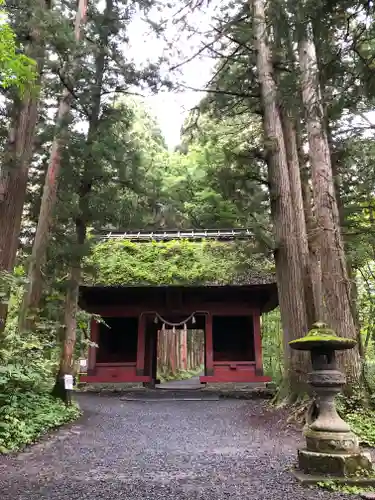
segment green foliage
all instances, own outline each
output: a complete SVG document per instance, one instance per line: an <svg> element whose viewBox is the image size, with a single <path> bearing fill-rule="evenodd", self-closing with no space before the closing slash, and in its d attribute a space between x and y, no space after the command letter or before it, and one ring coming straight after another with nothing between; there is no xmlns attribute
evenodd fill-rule
<svg viewBox="0 0 375 500"><path fill-rule="evenodd" d="M350 426L352 430L358 437L362 445L366 446L375 447L375 424L374 399L370 400L365 404L366 399L362 388L354 388L353 393L350 397L347 397L343 394L339 394L336 399L337 408L339 413L342 417Z"/></svg>
<svg viewBox="0 0 375 500"><path fill-rule="evenodd" d="M8 317L5 330L2 335L0 343L0 394L9 392L29 391L48 387L56 367L57 358L54 349L59 326L47 319L40 318L37 323L35 331L27 331L21 336L18 331L18 311L22 298L25 279L22 275L22 271L18 268L19 275L4 275L0 283L6 283L7 287L11 286L12 290ZM1 285L0 289L5 287Z"/></svg>
<svg viewBox="0 0 375 500"><path fill-rule="evenodd" d="M375 490L373 487L343 485L333 480L329 480L325 481L321 481L316 484L321 488L333 492L337 492L349 494L358 495L365 492L374 492Z"/></svg>
<svg viewBox="0 0 375 500"><path fill-rule="evenodd" d="M19 52L16 42L16 37L11 27L7 21L7 16L6 11L0 8L0 85L4 88L11 86L16 86L19 90L23 91L27 85L36 80L36 71L35 62L30 58ZM4 0L0 0L0 6L4 4Z"/></svg>
<svg viewBox="0 0 375 500"><path fill-rule="evenodd" d="M352 429L358 436L360 440L362 445L366 445L371 447L375 447L375 416L374 411L370 410L362 410L357 412L349 413L345 414L345 419L350 425Z"/></svg>
<svg viewBox="0 0 375 500"><path fill-rule="evenodd" d="M0 281L0 289L3 301L7 300L9 288L13 289L9 301L10 306L6 328L0 339L0 453L5 453L19 449L26 444L34 442L37 438L48 430L74 419L80 414L76 405L69 407L64 406L61 402L54 399L49 394L54 381L54 375L58 365L57 336L60 326L54 322L42 317L38 319L35 331L27 331L21 336L19 335L17 314L23 292L23 288L25 281L22 268L18 267L13 275L6 273L2 273Z"/></svg>
<svg viewBox="0 0 375 500"><path fill-rule="evenodd" d="M94 278L87 277L87 282L105 285L138 285L142 284L157 285L177 284L184 285L220 284L241 283L252 283L273 282L273 277L269 272L271 265L264 256L253 255L246 244L207 242L197 243L186 241L174 241L166 243L146 243L138 244L126 241L113 240L97 244L93 249L92 254L87 260L88 267L94 269Z"/></svg>
<svg viewBox="0 0 375 500"><path fill-rule="evenodd" d="M262 345L262 356L265 375L270 376L275 383L277 384L282 381L283 373L283 334L281 322L280 311L278 308L262 316L261 321Z"/></svg>
<svg viewBox="0 0 375 500"><path fill-rule="evenodd" d="M0 453L6 453L21 449L24 445L32 443L43 434L50 430L75 419L79 416L80 412L78 408L75 404L67 407L60 401L53 398L50 394L41 392L24 392L10 393L6 395L0 393Z"/></svg>
<svg viewBox="0 0 375 500"><path fill-rule="evenodd" d="M204 370L204 366L202 366L195 370L178 370L174 373L162 373L158 372L157 377L161 382L161 383L170 381L175 380L187 380L199 375Z"/></svg>
<svg viewBox="0 0 375 500"><path fill-rule="evenodd" d="M172 166L164 184L171 185L170 192L174 202L194 227L230 227L245 226L251 229L258 240L264 243L267 248L272 247L272 242L269 212L268 194L265 165L261 158L256 158L251 152L261 148L261 130L259 118L249 113L233 117L214 117L208 110L196 117L192 114L186 122L182 148L186 154L176 154L171 158Z"/></svg>

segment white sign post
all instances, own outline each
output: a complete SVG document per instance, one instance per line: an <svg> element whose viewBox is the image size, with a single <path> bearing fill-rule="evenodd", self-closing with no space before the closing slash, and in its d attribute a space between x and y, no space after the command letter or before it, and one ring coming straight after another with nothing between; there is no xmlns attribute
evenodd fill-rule
<svg viewBox="0 0 375 500"><path fill-rule="evenodd" d="M79 360L80 372L81 373L87 373L87 359L82 358Z"/></svg>
<svg viewBox="0 0 375 500"><path fill-rule="evenodd" d="M64 377L64 386L66 390L73 390L73 376L69 374L65 374Z"/></svg>
<svg viewBox="0 0 375 500"><path fill-rule="evenodd" d="M65 374L64 377L64 385L66 392L66 402L69 406L71 403L71 393L73 389L73 375L69 374Z"/></svg>

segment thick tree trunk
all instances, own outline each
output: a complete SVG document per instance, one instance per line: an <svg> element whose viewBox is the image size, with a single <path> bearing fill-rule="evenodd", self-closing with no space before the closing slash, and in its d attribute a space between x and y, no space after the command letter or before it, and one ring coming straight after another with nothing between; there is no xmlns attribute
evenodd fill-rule
<svg viewBox="0 0 375 500"><path fill-rule="evenodd" d="M183 334L182 353L182 366L184 370L186 370L188 369L187 362L187 337L188 331L184 329Z"/></svg>
<svg viewBox="0 0 375 500"><path fill-rule="evenodd" d="M294 97L290 95L289 75L286 82L282 82L285 72L275 71L275 74L283 87L287 86L288 90L281 96L281 113L290 179L291 190L296 220L296 229L299 240L299 246L304 284L306 307L309 328L315 322L324 318L322 305L321 282L321 274L319 256L316 247L310 246L311 224L313 218L309 175L303 148L302 132L300 110L301 106L296 106ZM293 79L293 85L298 89L298 63L296 55L293 32L289 30L285 31L282 26L289 24L289 19L285 7L280 6L278 11L279 17L273 20L274 39L275 49L279 55L285 53L295 75Z"/></svg>
<svg viewBox="0 0 375 500"><path fill-rule="evenodd" d="M356 338L356 331L350 302L351 294L343 243L341 234L339 213L335 193L330 154L326 132L324 128L323 112L319 84L319 78L314 43L304 34L300 37L299 46L299 52L301 73L302 96L305 109L309 146L309 156L311 165L313 190L318 225L317 230L317 238L321 251L322 286L324 300L327 312L327 319L331 327L335 329L339 335L349 338ZM346 352L342 357L341 363L351 383L357 382L360 377L360 362L357 348Z"/></svg>
<svg viewBox="0 0 375 500"><path fill-rule="evenodd" d="M39 88L41 80L45 56L45 45L39 26L30 26L30 42L26 49L26 55L36 61L38 77L35 88L27 89L26 93L20 101L16 99L13 105L12 122L4 162L0 169L0 271L12 272L16 261L23 209L25 201L29 169L33 153L35 130L38 116ZM0 304L0 332L4 329L8 308L6 304ZM39 0L40 11L50 9L50 4L44 0Z"/></svg>
<svg viewBox="0 0 375 500"><path fill-rule="evenodd" d="M191 330L189 330L187 338L187 356L188 362L187 366L190 371L192 367L192 341L193 331Z"/></svg>
<svg viewBox="0 0 375 500"><path fill-rule="evenodd" d="M81 256L77 254L70 270L70 274L66 296L64 314L64 331L59 370L56 377L55 385L52 391L52 395L59 398L68 403L68 395L64 385L64 374L73 374L74 358L74 351L76 340L76 335L77 323L76 318L78 307L79 289L81 278ZM77 221L76 225L77 246L83 245L86 239L86 226Z"/></svg>
<svg viewBox="0 0 375 500"><path fill-rule="evenodd" d="M166 365L165 363L166 370L166 374L170 374L172 373L171 354L171 350L172 344L170 334L170 330L166 329L165 328L166 346Z"/></svg>
<svg viewBox="0 0 375 500"><path fill-rule="evenodd" d="M296 129L293 116L282 107L281 115L290 181L291 195L295 217L295 227L298 245L303 281L308 327L311 328L314 323L319 319L317 316L317 309L315 303L317 299L314 294L314 287L312 279L314 278L314 272L310 258L305 217L300 170L300 165L297 142Z"/></svg>
<svg viewBox="0 0 375 500"><path fill-rule="evenodd" d="M317 222L313 210L313 199L310 184L310 177L307 165L303 164L301 171L301 181L303 202L305 217L308 239L309 256L311 279L313 290L315 310L316 317L318 321L325 321L326 313L323 301L322 282L322 278L320 258L320 249L317 237Z"/></svg>
<svg viewBox="0 0 375 500"><path fill-rule="evenodd" d="M113 0L107 0L106 5L100 49L95 61L96 70L88 132L86 144L89 153L86 157L77 194L79 198L78 207L78 215L75 221L76 225L78 256L72 265L72 272L77 276L81 274L82 259L84 255L84 247L86 240L89 217L89 198L92 188L93 179L92 164L93 160L91 149L97 137L99 124L101 105L101 100L106 58L106 47L108 46L110 30L110 23L113 10ZM65 337L64 344L74 345L70 349L74 349L75 333L71 329L75 327L78 297L79 281L75 281L77 288L76 293L71 295L70 299L66 303L69 307L64 317L69 318L67 326L65 330ZM53 393L59 395L61 391L57 390L57 386L61 381L61 376L65 374L64 370L69 364L69 351L63 348L59 372ZM75 306L72 302L75 296Z"/></svg>
<svg viewBox="0 0 375 500"><path fill-rule="evenodd" d="M55 385L52 391L52 395L63 400L65 403L69 403L68 394L64 385L64 374L73 374L74 368L74 351L76 340L76 330L77 326L76 317L78 300L79 288L81 273L80 267L72 267L70 273L70 280L68 284L68 289L66 297L64 316L64 337L59 371L56 380Z"/></svg>
<svg viewBox="0 0 375 500"><path fill-rule="evenodd" d="M29 167L32 158L34 133L37 119L37 105L38 101L37 97L30 97L24 99L15 127L16 138L14 139L15 143L15 162L10 171L2 175L0 197L0 270L12 273L15 264L19 242L23 209L25 201ZM0 304L0 331L4 330L7 315L8 307L5 303Z"/></svg>
<svg viewBox="0 0 375 500"><path fill-rule="evenodd" d="M33 245L28 274L28 282L20 311L19 326L20 332L33 326L28 319L29 313L36 313L40 305L43 288L42 268L45 262L48 244L50 237L50 230L52 222L53 212L56 204L58 184L61 168L61 160L62 150L66 141L67 124L67 118L70 112L73 97L71 91L65 87L60 102L56 120L56 131L51 150L45 181L37 227ZM77 43L81 40L82 25L85 21L87 5L87 0L79 0L75 22L75 26L74 30L75 40ZM70 61L67 70L67 74L73 75L79 61Z"/></svg>
<svg viewBox="0 0 375 500"><path fill-rule="evenodd" d="M169 332L169 344L170 342L169 351L169 357L170 357L169 361L170 371L173 376L175 373L175 339L174 335L171 334L171 329Z"/></svg>
<svg viewBox="0 0 375 500"><path fill-rule="evenodd" d="M161 330L161 331L163 338L163 363L162 361L163 372L165 371L168 364L168 340L166 334L166 330Z"/></svg>
<svg viewBox="0 0 375 500"><path fill-rule="evenodd" d="M275 251L276 269L280 307L284 333L285 379L287 392L292 400L301 393L305 391L305 379L308 366L305 361L306 357L296 352L292 352L288 345L289 341L305 334L307 330L307 318L303 282L300 264L295 221L286 152L280 115L277 103L277 90L273 75L270 50L267 43L267 29L265 11L265 0L252 0L254 21L255 48L257 52L257 66L262 97L264 130L268 160L268 172L270 187L271 209L276 247Z"/></svg>

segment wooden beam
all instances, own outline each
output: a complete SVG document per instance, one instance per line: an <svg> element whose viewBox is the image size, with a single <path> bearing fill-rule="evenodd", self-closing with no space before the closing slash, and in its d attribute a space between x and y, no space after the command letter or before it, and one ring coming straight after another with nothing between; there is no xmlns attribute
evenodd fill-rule
<svg viewBox="0 0 375 500"><path fill-rule="evenodd" d="M260 311L253 312L253 329L254 341L255 363L256 361L255 371L257 376L263 376L263 370L262 349L261 336L260 315Z"/></svg>
<svg viewBox="0 0 375 500"><path fill-rule="evenodd" d="M96 361L97 347L90 345L88 352L88 367L87 371L88 375L95 373ZM90 341L96 344L99 344L99 330L100 324L93 318L91 318L90 325Z"/></svg>
<svg viewBox="0 0 375 500"><path fill-rule="evenodd" d="M145 314L141 313L139 317L138 326L138 333L137 350L136 373L137 376L144 376L145 358L145 340L146 318Z"/></svg>
<svg viewBox="0 0 375 500"><path fill-rule="evenodd" d="M206 362L206 376L212 376L214 373L213 347L213 337L212 320L212 316L209 312L206 316L205 335L205 340Z"/></svg>
<svg viewBox="0 0 375 500"><path fill-rule="evenodd" d="M199 241L207 239L211 239L225 241L254 239L254 234L250 229L244 228L231 228L218 230L213 229L195 230L181 230L151 231L107 231L109 232L101 231L93 235L94 237L100 240L126 240L136 242L143 242L158 241L160 242L174 240L195 240Z"/></svg>

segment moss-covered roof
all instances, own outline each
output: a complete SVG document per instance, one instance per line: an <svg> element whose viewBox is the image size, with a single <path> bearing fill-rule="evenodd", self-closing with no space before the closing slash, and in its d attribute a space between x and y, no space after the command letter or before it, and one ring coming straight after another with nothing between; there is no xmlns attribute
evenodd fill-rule
<svg viewBox="0 0 375 500"><path fill-rule="evenodd" d="M254 251L249 242L217 242L213 241L193 242L184 240L166 242L136 243L119 240L110 240L96 244L90 257L86 262L86 270L84 284L98 286L162 285L199 286L242 285L262 285L276 283L272 260Z"/></svg>
<svg viewBox="0 0 375 500"><path fill-rule="evenodd" d="M344 350L353 348L357 342L355 339L339 337L334 330L330 328L324 323L316 323L306 336L294 340L289 342L290 347L296 350L328 350Z"/></svg>

